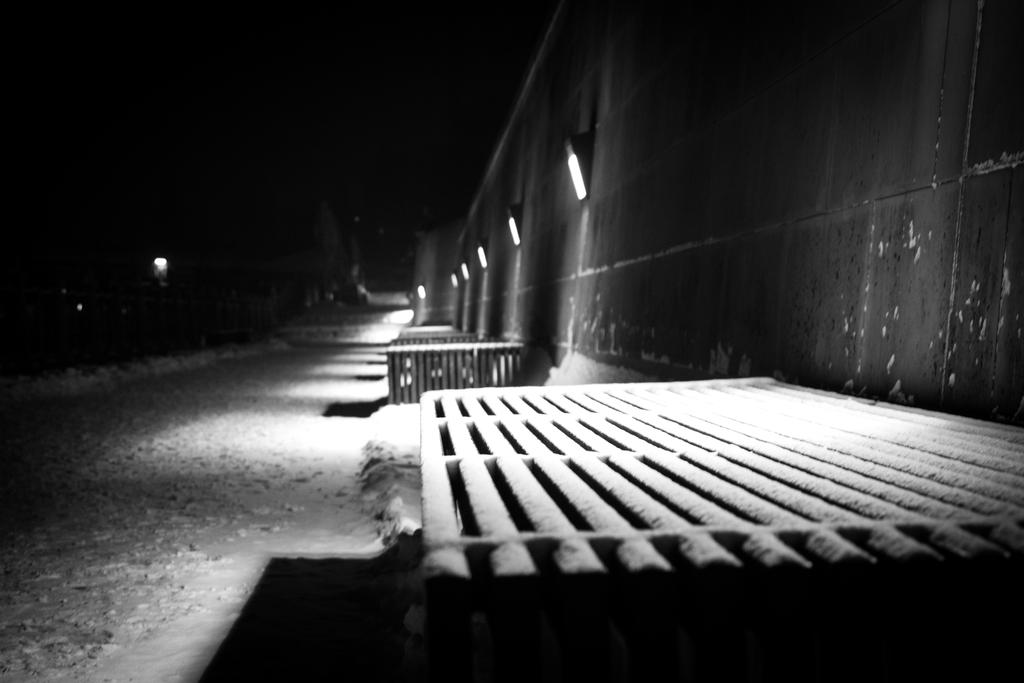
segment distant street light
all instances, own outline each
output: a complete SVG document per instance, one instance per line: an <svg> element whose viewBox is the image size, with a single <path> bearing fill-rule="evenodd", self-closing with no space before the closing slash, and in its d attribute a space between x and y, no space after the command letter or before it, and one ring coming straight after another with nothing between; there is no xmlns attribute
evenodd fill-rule
<svg viewBox="0 0 1024 683"><path fill-rule="evenodd" d="M417 286L417 293L420 300L425 299L426 295L426 291L424 285L421 284Z"/></svg>
<svg viewBox="0 0 1024 683"><path fill-rule="evenodd" d="M487 269L487 261L483 245L478 245L477 250L479 260L482 268Z"/></svg>
<svg viewBox="0 0 1024 683"><path fill-rule="evenodd" d="M469 277L469 270L466 262L461 262L461 270L464 280L468 281Z"/></svg>

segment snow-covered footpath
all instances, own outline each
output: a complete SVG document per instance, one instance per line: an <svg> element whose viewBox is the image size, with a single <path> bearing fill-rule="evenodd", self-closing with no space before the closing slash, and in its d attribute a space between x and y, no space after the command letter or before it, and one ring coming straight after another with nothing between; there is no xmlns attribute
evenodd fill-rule
<svg viewBox="0 0 1024 683"><path fill-rule="evenodd" d="M231 627L271 557L373 556L382 549L381 535L389 539L418 525L418 415L415 407L385 407L370 418L322 416L329 404L379 403L387 393L382 358L330 349L295 349L271 345L196 354L125 366L67 373L44 380L7 380L0 390L0 680L197 680Z"/></svg>

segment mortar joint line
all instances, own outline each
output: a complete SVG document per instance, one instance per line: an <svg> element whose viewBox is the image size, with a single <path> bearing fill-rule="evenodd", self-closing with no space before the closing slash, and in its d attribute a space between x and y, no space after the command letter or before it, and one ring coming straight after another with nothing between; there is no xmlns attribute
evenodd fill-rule
<svg viewBox="0 0 1024 683"><path fill-rule="evenodd" d="M984 0L978 0L974 45L972 59L962 155L954 231L950 278L948 305L943 351L942 372L940 378L940 391L939 404L944 406L949 380L948 374L950 361L952 318L956 300L957 282L960 267L959 256L964 207L965 179L968 168L970 133L972 122L973 108L983 16Z"/></svg>

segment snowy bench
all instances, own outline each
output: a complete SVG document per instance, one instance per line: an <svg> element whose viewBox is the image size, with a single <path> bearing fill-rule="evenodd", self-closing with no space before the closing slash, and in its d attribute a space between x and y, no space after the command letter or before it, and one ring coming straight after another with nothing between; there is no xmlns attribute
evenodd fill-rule
<svg viewBox="0 0 1024 683"><path fill-rule="evenodd" d="M888 405L753 378L702 382L430 391L420 401L428 655L431 681L465 681L485 670L499 680L932 680L990 680L1014 662L1022 634L1024 549L1024 432L1021 428ZM1002 614L1011 615L1016 625L1002 626Z"/></svg>
<svg viewBox="0 0 1024 683"><path fill-rule="evenodd" d="M416 326L404 328L391 343L395 345L402 345L428 343L470 342L480 339L476 333L468 332L449 326Z"/></svg>
<svg viewBox="0 0 1024 683"><path fill-rule="evenodd" d="M394 343L386 349L389 391L389 402L394 403L416 403L424 391L442 389L458 389L470 387L498 387L512 385L520 368L523 344L515 342L489 341L468 341L457 339L453 341L418 340L414 343Z"/></svg>

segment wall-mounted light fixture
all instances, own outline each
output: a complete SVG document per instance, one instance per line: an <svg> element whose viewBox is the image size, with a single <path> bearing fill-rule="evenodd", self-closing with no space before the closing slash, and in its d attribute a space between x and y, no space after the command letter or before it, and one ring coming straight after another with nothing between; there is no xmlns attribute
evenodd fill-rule
<svg viewBox="0 0 1024 683"><path fill-rule="evenodd" d="M485 269L487 268L487 261L485 252L485 248L483 244L478 244L477 249L477 254L482 268Z"/></svg>
<svg viewBox="0 0 1024 683"><path fill-rule="evenodd" d="M424 285L421 284L417 286L417 294L420 300L425 299L426 295L426 291Z"/></svg>
<svg viewBox="0 0 1024 683"><path fill-rule="evenodd" d="M522 204L519 203L508 206L508 225L514 245L518 246L520 243L520 227L522 224Z"/></svg>
<svg viewBox="0 0 1024 683"><path fill-rule="evenodd" d="M470 276L468 266L464 260L461 264L461 270L464 280L468 281Z"/></svg>
<svg viewBox="0 0 1024 683"><path fill-rule="evenodd" d="M591 175L591 168L593 149L593 131L582 133L570 136L566 141L567 160L572 180L578 199L583 200L588 194Z"/></svg>
<svg viewBox="0 0 1024 683"><path fill-rule="evenodd" d="M160 285L166 285L168 274L168 262L166 258L162 257L157 257L153 259L152 266L153 275Z"/></svg>
<svg viewBox="0 0 1024 683"><path fill-rule="evenodd" d="M451 282L453 287L456 288L460 285L459 284L458 277L455 271L452 271L450 274Z"/></svg>

